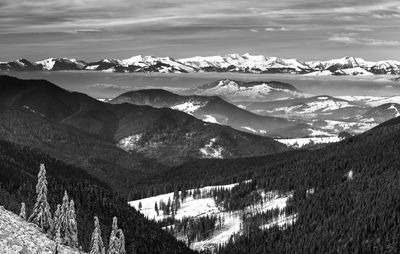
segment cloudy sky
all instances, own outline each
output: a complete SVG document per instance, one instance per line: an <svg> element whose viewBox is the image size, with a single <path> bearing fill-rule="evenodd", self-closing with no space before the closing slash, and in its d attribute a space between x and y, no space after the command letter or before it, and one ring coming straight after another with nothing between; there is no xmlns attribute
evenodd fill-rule
<svg viewBox="0 0 400 254"><path fill-rule="evenodd" d="M49 57L71 57L88 60L110 57L115 58L125 58L139 54L146 55L169 56L177 58L201 55L223 55L229 53L240 53L263 54L268 56L293 57L303 60L326 59L348 55L365 58L369 60L388 59L400 59L400 0L281 0L277 1L259 0L246 1L228 0L201 1L197 0L41 0L1 0L0 5L0 61L11 60L22 57L34 60L39 60Z"/></svg>

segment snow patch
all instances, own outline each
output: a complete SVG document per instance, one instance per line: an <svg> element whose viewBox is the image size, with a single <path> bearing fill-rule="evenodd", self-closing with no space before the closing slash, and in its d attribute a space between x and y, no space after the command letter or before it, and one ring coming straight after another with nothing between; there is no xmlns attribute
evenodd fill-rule
<svg viewBox="0 0 400 254"><path fill-rule="evenodd" d="M204 103L196 101L187 101L187 102L173 106L170 108L172 109L184 112L191 115L197 110L205 106L207 104L205 103Z"/></svg>
<svg viewBox="0 0 400 254"><path fill-rule="evenodd" d="M254 204L239 211L224 211L217 206L213 198L207 196L206 194L217 189L231 189L239 183L229 184L231 185L209 186L197 189L202 193L195 200L191 194L181 203L181 207L176 211L175 219L181 219L185 217L198 218L200 217L213 216L224 218L224 222L222 228L215 231L212 236L205 240L194 242L190 247L198 251L205 250L213 250L220 244L226 243L232 235L241 233L244 214L250 214L254 215L274 209L284 209L289 198L293 195L292 193L280 194L275 191L266 192L260 191L261 196L266 199L266 201ZM130 205L138 210L139 204L143 205L140 212L149 219L160 221L170 216L164 216L161 211L157 216L154 206L162 201L167 204L168 199L173 200L174 192L164 194L142 199L129 202ZM281 216L277 221L273 221L266 225L261 225L265 229L275 224L283 227L295 222L297 215L290 215L287 217ZM193 193L196 189L191 189L187 193ZM183 238L179 240L185 240Z"/></svg>
<svg viewBox="0 0 400 254"><path fill-rule="evenodd" d="M214 123L219 124L219 123L216 118L211 115L204 115L203 117L205 118L201 119L206 122Z"/></svg>
<svg viewBox="0 0 400 254"><path fill-rule="evenodd" d="M200 148L200 153L202 154L203 158L217 158L221 159L223 158L222 154L223 150L223 147L220 146L215 144L216 140L216 138L212 138L203 148Z"/></svg>
<svg viewBox="0 0 400 254"><path fill-rule="evenodd" d="M124 138L119 141L117 145L120 148L126 151L130 151L135 150L140 147L140 145L139 143L143 135L144 134L136 134Z"/></svg>
<svg viewBox="0 0 400 254"><path fill-rule="evenodd" d="M336 136L332 136L330 137L312 137L302 138L282 139L274 139L277 141L286 145L290 147L296 148L300 148L310 144L316 144L333 143L341 141L341 138L340 138Z"/></svg>

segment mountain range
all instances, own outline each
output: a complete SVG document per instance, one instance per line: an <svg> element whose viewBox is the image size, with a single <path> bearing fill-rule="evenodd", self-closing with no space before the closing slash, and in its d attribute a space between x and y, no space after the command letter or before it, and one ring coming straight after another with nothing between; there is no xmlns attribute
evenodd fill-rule
<svg viewBox="0 0 400 254"><path fill-rule="evenodd" d="M184 112L204 121L223 125L227 125L239 130L266 136L278 136L291 137L306 136L311 133L308 125L300 121L294 121L283 118L268 116L262 116L248 111L226 101L218 96L194 95L180 95L161 89L148 89L146 90L137 90L128 92L120 95L109 102L112 104L129 103L137 105L146 105L158 108L169 108ZM249 92L251 87L249 84L248 90Z"/></svg>
<svg viewBox="0 0 400 254"><path fill-rule="evenodd" d="M327 95L314 95L306 94L290 84L277 81L255 81L247 82L227 79L223 79L192 88L177 90L177 94L161 89L134 90L120 95L109 102L113 104L128 103L139 105L146 105L158 108L169 108L190 114L201 120L230 126L238 130L276 138L294 138L328 136L337 136L340 132L345 131L354 134L358 134L372 128L376 125L395 117L399 116L399 101L397 97L355 97L351 96L335 97Z"/></svg>
<svg viewBox="0 0 400 254"><path fill-rule="evenodd" d="M81 93L67 91L45 80L23 80L7 76L0 76L0 136L4 139L20 144L39 148L51 155L66 162L82 167L90 173L119 191L124 192L132 186L136 180L167 165L179 164L184 161L196 158L225 158L246 157L254 155L263 155L288 150L285 146L267 137L262 137L249 133L236 130L230 127L217 124L204 122L186 113L171 109L129 104L130 103L114 104L104 103Z"/></svg>
<svg viewBox="0 0 400 254"><path fill-rule="evenodd" d="M42 71L79 70L113 72L149 72L172 73L205 72L230 72L253 73L283 73L317 75L363 75L386 74L400 74L400 61L393 60L371 61L367 61L361 58L350 57L346 57L324 61L302 61L295 59L289 59L259 55L251 55L247 53L242 55L236 54L230 54L223 56L211 56L203 57L199 56L190 58L176 59L168 57L143 56L139 55L129 58L121 60L117 59L103 59L93 62L64 58L51 58L35 62L31 62L25 59L21 59L8 62L0 62L0 70L5 71Z"/></svg>

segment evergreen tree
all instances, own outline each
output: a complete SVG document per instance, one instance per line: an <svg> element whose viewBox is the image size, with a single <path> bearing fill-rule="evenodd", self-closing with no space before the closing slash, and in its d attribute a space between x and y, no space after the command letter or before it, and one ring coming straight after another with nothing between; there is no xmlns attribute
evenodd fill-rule
<svg viewBox="0 0 400 254"><path fill-rule="evenodd" d="M57 208L54 214L53 221L53 236L56 240L57 236L57 231L60 235L59 237L61 238L61 205L59 204L57 204ZM60 241L61 244L61 239Z"/></svg>
<svg viewBox="0 0 400 254"><path fill-rule="evenodd" d="M22 219L26 220L26 209L25 204L23 201L21 204L21 208L20 212L19 217L24 218Z"/></svg>
<svg viewBox="0 0 400 254"><path fill-rule="evenodd" d="M120 229L118 230L119 234L119 254L126 254L125 245L125 237L123 233L122 229Z"/></svg>
<svg viewBox="0 0 400 254"><path fill-rule="evenodd" d="M139 202L138 209L141 210L142 208L142 204L143 203Z"/></svg>
<svg viewBox="0 0 400 254"><path fill-rule="evenodd" d="M119 240L117 237L118 228L117 223L117 218L115 217L113 217L112 227L109 244L108 249L108 254L119 254Z"/></svg>
<svg viewBox="0 0 400 254"><path fill-rule="evenodd" d="M69 224L69 212L70 206L69 199L67 191L65 191L64 194L63 198L63 202L61 206L60 221L60 229L62 241L62 244L70 246L71 242L71 240L70 235L68 230Z"/></svg>
<svg viewBox="0 0 400 254"><path fill-rule="evenodd" d="M68 238L70 242L69 246L74 248L78 247L78 234L76 218L74 203L73 199L72 201L71 199L68 211L68 221L66 234L68 234Z"/></svg>
<svg viewBox="0 0 400 254"><path fill-rule="evenodd" d="M38 176L38 182L36 188L37 199L35 204L31 215L28 220L29 222L33 222L41 228L47 233L52 227L52 218L50 210L50 206L47 200L47 187L46 172L44 164L40 164L40 170Z"/></svg>
<svg viewBox="0 0 400 254"><path fill-rule="evenodd" d="M155 204L155 210L158 217L159 215L159 209L156 201Z"/></svg>
<svg viewBox="0 0 400 254"><path fill-rule="evenodd" d="M109 244L108 249L108 254L124 254L126 253L125 246L125 237L121 229L118 229L117 221L117 217L113 217L112 229L111 232Z"/></svg>
<svg viewBox="0 0 400 254"><path fill-rule="evenodd" d="M94 218L94 226L95 226L94 230L92 234L91 241L91 245L89 254L105 254L105 250L103 242L101 235L101 231L98 218L96 215Z"/></svg>
<svg viewBox="0 0 400 254"><path fill-rule="evenodd" d="M55 239L54 239L58 246L59 243L60 245L61 243L61 239L60 228L57 228L55 235Z"/></svg>

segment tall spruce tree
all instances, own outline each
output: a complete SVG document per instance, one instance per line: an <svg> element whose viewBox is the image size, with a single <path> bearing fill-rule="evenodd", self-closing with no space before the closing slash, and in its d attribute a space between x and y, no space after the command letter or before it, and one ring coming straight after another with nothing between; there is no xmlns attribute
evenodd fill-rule
<svg viewBox="0 0 400 254"><path fill-rule="evenodd" d="M126 253L125 246L125 238L122 230L118 228L117 222L117 218L115 217L113 217L112 229L111 232L110 239L109 243L108 254L124 254Z"/></svg>
<svg viewBox="0 0 400 254"><path fill-rule="evenodd" d="M55 213L54 211L53 224L53 236L56 240L57 236L57 231L60 235L60 240L61 238L61 205L59 204L57 204L57 207ZM60 242L61 244L61 239Z"/></svg>
<svg viewBox="0 0 400 254"><path fill-rule="evenodd" d="M19 216L20 217L25 220L26 220L26 207L24 202L21 203L21 208Z"/></svg>
<svg viewBox="0 0 400 254"><path fill-rule="evenodd" d="M91 241L91 246L89 254L105 254L105 251L103 241L101 235L101 231L98 218L96 215L94 218L94 230L92 234Z"/></svg>
<svg viewBox="0 0 400 254"><path fill-rule="evenodd" d="M63 202L61 206L60 219L60 230L61 234L62 244L70 246L71 242L70 236L68 231L69 219L69 208L70 204L69 203L69 199L67 191L65 191L64 194L63 198Z"/></svg>
<svg viewBox="0 0 400 254"><path fill-rule="evenodd" d="M36 190L37 198L31 215L28 220L29 222L33 222L41 228L46 232L50 231L52 227L52 218L49 204L47 200L47 194L48 190L47 187L46 172L44 164L40 164L40 170L38 176L38 182L36 186Z"/></svg>
<svg viewBox="0 0 400 254"><path fill-rule="evenodd" d="M117 223L117 218L115 217L113 217L112 228L110 236L109 244L108 249L108 254L119 254L119 249L120 245L119 240L117 237L118 228Z"/></svg>
<svg viewBox="0 0 400 254"><path fill-rule="evenodd" d="M123 233L122 229L120 229L118 230L119 236L119 254L126 254L125 245L125 237Z"/></svg>
<svg viewBox="0 0 400 254"><path fill-rule="evenodd" d="M68 234L68 238L70 242L69 246L74 248L78 247L78 234L76 218L74 203L74 202L75 201L71 200L69 205L68 214L67 212L68 218L68 222L67 227L66 234Z"/></svg>

